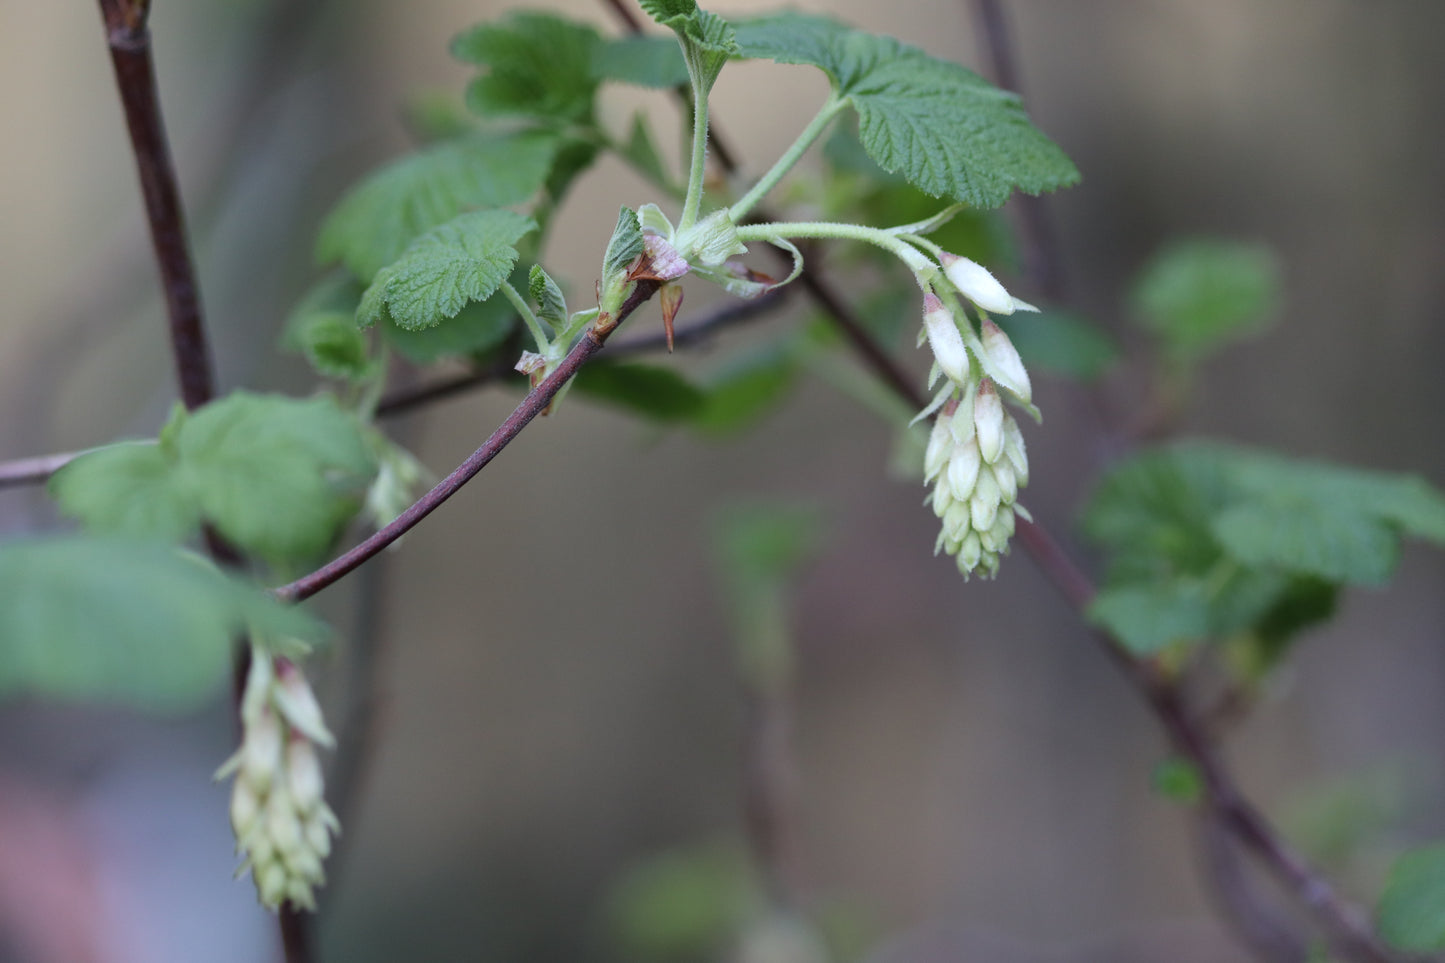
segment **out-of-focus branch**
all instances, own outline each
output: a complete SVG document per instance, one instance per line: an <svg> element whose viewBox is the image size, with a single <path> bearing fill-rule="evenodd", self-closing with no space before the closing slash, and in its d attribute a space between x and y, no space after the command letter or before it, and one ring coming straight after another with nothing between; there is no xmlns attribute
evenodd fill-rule
<svg viewBox="0 0 1445 963"><path fill-rule="evenodd" d="M1221 823L1212 811L1206 810L1201 816L1198 832L1201 848L1200 859L1218 909L1240 938L1263 960L1273 963L1305 963L1309 958L1309 947L1285 922L1277 917L1260 894L1254 891L1251 877L1242 864L1235 839Z"/></svg>
<svg viewBox="0 0 1445 963"><path fill-rule="evenodd" d="M347 552L315 571L275 590L277 597L292 602L306 599L337 581L380 552L446 501L477 474L539 414L548 407L555 396L588 360L601 350L609 333L658 290L658 281L639 280L620 308L613 327L600 333L594 328L574 346L556 370L530 391L514 411L472 455L394 520Z"/></svg>

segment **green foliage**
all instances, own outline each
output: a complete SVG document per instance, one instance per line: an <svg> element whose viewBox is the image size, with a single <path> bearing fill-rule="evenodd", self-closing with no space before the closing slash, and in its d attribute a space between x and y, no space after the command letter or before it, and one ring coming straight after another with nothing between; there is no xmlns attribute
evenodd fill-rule
<svg viewBox="0 0 1445 963"><path fill-rule="evenodd" d="M689 80L686 63L677 42L666 37L632 36L608 41L602 48L594 64L593 73L595 77L653 88L669 88L687 84Z"/></svg>
<svg viewBox="0 0 1445 963"><path fill-rule="evenodd" d="M1430 952L1445 950L1445 842L1406 853L1393 867L1378 908L1378 925L1381 936L1393 947L1406 952Z"/></svg>
<svg viewBox="0 0 1445 963"><path fill-rule="evenodd" d="M735 358L710 378L704 387L704 402L692 419L692 425L701 432L714 435L734 434L751 427L773 410L796 384L799 368L792 351L785 346L773 345L762 350Z"/></svg>
<svg viewBox="0 0 1445 963"><path fill-rule="evenodd" d="M679 960L710 959L724 951L761 899L744 855L733 846L709 845L669 852L653 858L629 870L610 891L607 912L608 927L621 958L646 963L672 963Z"/></svg>
<svg viewBox="0 0 1445 963"><path fill-rule="evenodd" d="M321 263L341 262L360 280L368 284L382 268L395 261L417 237L470 209L505 207L528 200L542 187L560 146L556 136L539 132L475 134L427 148L380 169L350 190L322 225L316 253Z"/></svg>
<svg viewBox="0 0 1445 963"><path fill-rule="evenodd" d="M176 425L159 445L123 444L82 455L55 475L51 487L62 509L93 531L176 541L190 537L204 520L230 542L280 569L311 560L326 550L359 505L359 499L376 467L357 420L324 396L306 400L238 392L202 408Z"/></svg>
<svg viewBox="0 0 1445 963"><path fill-rule="evenodd" d="M1111 551L1111 580L1090 613L1137 651L1150 652L1173 642L1249 631L1275 652L1296 632L1331 613L1337 584L1381 584L1393 571L1402 535L1413 535L1445 545L1445 498L1420 479L1295 460L1222 444L1191 442L1149 452L1122 463L1103 481L1084 514L1085 532Z"/></svg>
<svg viewBox="0 0 1445 963"><path fill-rule="evenodd" d="M819 67L828 75L836 95L858 111L861 144L884 170L901 172L911 183L934 196L947 196L978 208L999 207L1015 188L1034 194L1076 184L1080 175L1062 151L1030 122L1017 96L1000 90L961 66L935 58L891 38L870 35L824 17L798 13L786 13L740 22L736 39L745 56Z"/></svg>
<svg viewBox="0 0 1445 963"><path fill-rule="evenodd" d="M517 320L515 310L506 298L495 294L486 300L467 304L452 318L443 323L420 329L401 328L388 314L384 318L380 328L388 343L407 359L418 364L429 364L446 358L481 355L500 346L515 329ZM513 283L519 281L518 272L513 272Z"/></svg>
<svg viewBox="0 0 1445 963"><path fill-rule="evenodd" d="M354 313L361 294L361 285L345 273L337 272L319 281L303 298L288 318L282 337L282 347L302 353L314 369L323 376L361 381L375 372L366 337L356 327Z"/></svg>
<svg viewBox="0 0 1445 963"><path fill-rule="evenodd" d="M704 404L704 393L671 369L636 363L593 361L578 372L574 382L574 390L591 398L609 403L650 419L663 422L683 421L694 417Z"/></svg>
<svg viewBox="0 0 1445 963"><path fill-rule="evenodd" d="M463 214L417 238L397 260L380 271L362 296L357 312L357 322L365 327L389 316L400 328L411 329L430 327L455 316L467 303L486 300L507 279L519 256L514 244L537 227L532 218L506 210L489 210Z"/></svg>
<svg viewBox="0 0 1445 963"><path fill-rule="evenodd" d="M711 88L721 70L728 60L742 52L737 44L733 27L720 17L699 9L693 0L638 0L644 11L661 25L668 27L678 36L689 75L696 90L705 95Z"/></svg>
<svg viewBox="0 0 1445 963"><path fill-rule="evenodd" d="M1167 355L1179 361L1192 361L1209 354L1227 342L1258 329L1269 319L1279 300L1279 272L1272 253L1265 246L1197 238L1168 245L1151 260L1135 282L1131 300L1142 323L1159 337Z"/></svg>
<svg viewBox="0 0 1445 963"><path fill-rule="evenodd" d="M323 629L300 609L280 605L268 593L221 574L207 562L158 544L74 536L11 542L0 547L0 697L23 693L57 698L114 701L154 711L177 712L195 708L228 674L232 643L248 631L320 639Z"/></svg>
<svg viewBox="0 0 1445 963"><path fill-rule="evenodd" d="M604 280L609 280L623 274L631 263L643 252L643 239L637 214L632 210L624 206L620 210L615 228L607 246L604 259L603 276Z"/></svg>
<svg viewBox="0 0 1445 963"><path fill-rule="evenodd" d="M665 185L670 183L670 176L656 146L648 124L645 115L640 112L634 114L628 140L622 149L623 156L643 174L657 184Z"/></svg>
<svg viewBox="0 0 1445 963"><path fill-rule="evenodd" d="M568 316L567 305L561 289L540 265L534 265L530 271L528 279L528 288L531 298L538 306L537 315L539 319L551 325L553 329L559 331L566 327Z"/></svg>
<svg viewBox="0 0 1445 963"><path fill-rule="evenodd" d="M1204 789L1202 777L1197 767L1187 759L1175 756L1162 761L1154 768L1151 781L1156 792L1167 798L1181 803L1192 804L1199 801Z"/></svg>
<svg viewBox="0 0 1445 963"><path fill-rule="evenodd" d="M1049 310L1037 314L1022 312L993 319L1007 333L1028 368L1091 382L1106 373L1119 359L1119 350L1113 341L1082 316L1066 312Z"/></svg>
<svg viewBox="0 0 1445 963"><path fill-rule="evenodd" d="M590 124L599 77L594 68L604 44L600 36L592 27L551 14L517 11L499 21L480 24L459 35L452 44L452 53L459 60L488 69L469 84L466 96L468 107L481 116L520 116L550 121Z"/></svg>

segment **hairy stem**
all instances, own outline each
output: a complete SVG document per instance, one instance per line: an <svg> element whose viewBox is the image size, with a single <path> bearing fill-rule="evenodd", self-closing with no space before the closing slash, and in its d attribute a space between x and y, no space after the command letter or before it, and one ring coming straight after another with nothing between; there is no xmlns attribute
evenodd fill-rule
<svg viewBox="0 0 1445 963"><path fill-rule="evenodd" d="M642 280L637 282L619 310L616 323L601 334L594 328L574 346L555 371L531 390L514 411L472 455L398 517L349 551L317 570L275 590L277 597L289 601L302 601L331 585L370 559L408 531L457 492L478 473L538 415L545 409L588 359L601 350L608 334L640 305L653 295L659 286L658 281Z"/></svg>
<svg viewBox="0 0 1445 963"><path fill-rule="evenodd" d="M734 223L740 222L781 180L789 172L824 131L835 116L845 107L845 102L830 94L829 98L817 114L795 141L766 174L739 200L729 208L729 214Z"/></svg>
<svg viewBox="0 0 1445 963"><path fill-rule="evenodd" d="M191 410L210 401L214 394L212 364L202 317L198 286L187 242L182 206L160 108L147 21L148 3L122 0L99 0L107 31L108 46L140 179L153 247L161 277L169 322L171 344L182 401Z"/></svg>
<svg viewBox="0 0 1445 963"><path fill-rule="evenodd" d="M692 122L693 130L689 176L684 204L678 227L678 231L684 231L695 225L700 207L706 173L706 161L708 142L708 103L707 92L695 67L690 62L688 68L692 83Z"/></svg>
<svg viewBox="0 0 1445 963"><path fill-rule="evenodd" d="M550 346L550 342L537 317L525 300L508 281L503 281L500 287L500 291L513 305L528 328L537 346L537 352L545 354Z"/></svg>

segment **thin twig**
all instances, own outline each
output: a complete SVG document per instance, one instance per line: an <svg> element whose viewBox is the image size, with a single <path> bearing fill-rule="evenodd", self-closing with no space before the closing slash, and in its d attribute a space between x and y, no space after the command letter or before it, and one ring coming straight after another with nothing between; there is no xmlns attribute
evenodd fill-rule
<svg viewBox="0 0 1445 963"><path fill-rule="evenodd" d="M1242 864L1236 849L1238 843L1212 810L1206 809L1200 816L1199 835L1204 876L1210 881L1213 897L1221 914L1232 926L1238 937L1262 959L1274 963L1305 963L1309 957L1309 947L1284 920L1279 919L1260 894L1253 890L1251 877Z"/></svg>
<svg viewBox="0 0 1445 963"><path fill-rule="evenodd" d="M619 310L614 327L601 334L594 328L574 346L556 370L531 390L513 412L472 455L398 517L352 549L315 571L275 590L277 597L289 601L302 601L329 586L384 549L446 501L479 472L528 424L549 405L554 397L586 361L601 350L609 333L658 290L659 283L649 280L639 280Z"/></svg>
<svg viewBox="0 0 1445 963"><path fill-rule="evenodd" d="M139 174L156 261L160 272L169 321L171 344L183 403L189 410L202 406L214 396L212 362L204 328L195 270L189 250L179 189L161 114L147 22L149 3L143 0L99 0L106 26L108 45Z"/></svg>

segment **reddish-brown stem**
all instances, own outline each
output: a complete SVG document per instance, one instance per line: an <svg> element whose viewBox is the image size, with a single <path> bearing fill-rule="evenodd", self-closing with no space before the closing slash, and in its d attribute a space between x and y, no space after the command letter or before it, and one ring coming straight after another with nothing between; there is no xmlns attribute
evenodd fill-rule
<svg viewBox="0 0 1445 963"><path fill-rule="evenodd" d="M299 601L308 598L337 581L380 552L446 501L477 474L539 414L546 409L560 390L592 356L602 349L608 333L655 293L660 284L650 280L639 280L619 310L616 321L606 334L592 330L574 346L557 369L529 392L513 412L472 455L394 520L347 552L315 571L274 591L282 600Z"/></svg>
<svg viewBox="0 0 1445 963"><path fill-rule="evenodd" d="M180 196L160 108L147 22L148 3L143 0L99 0L107 31L107 41L141 183L147 218L166 303L172 349L182 401L191 410L208 402L214 394L212 364L204 327L195 272L188 245Z"/></svg>

